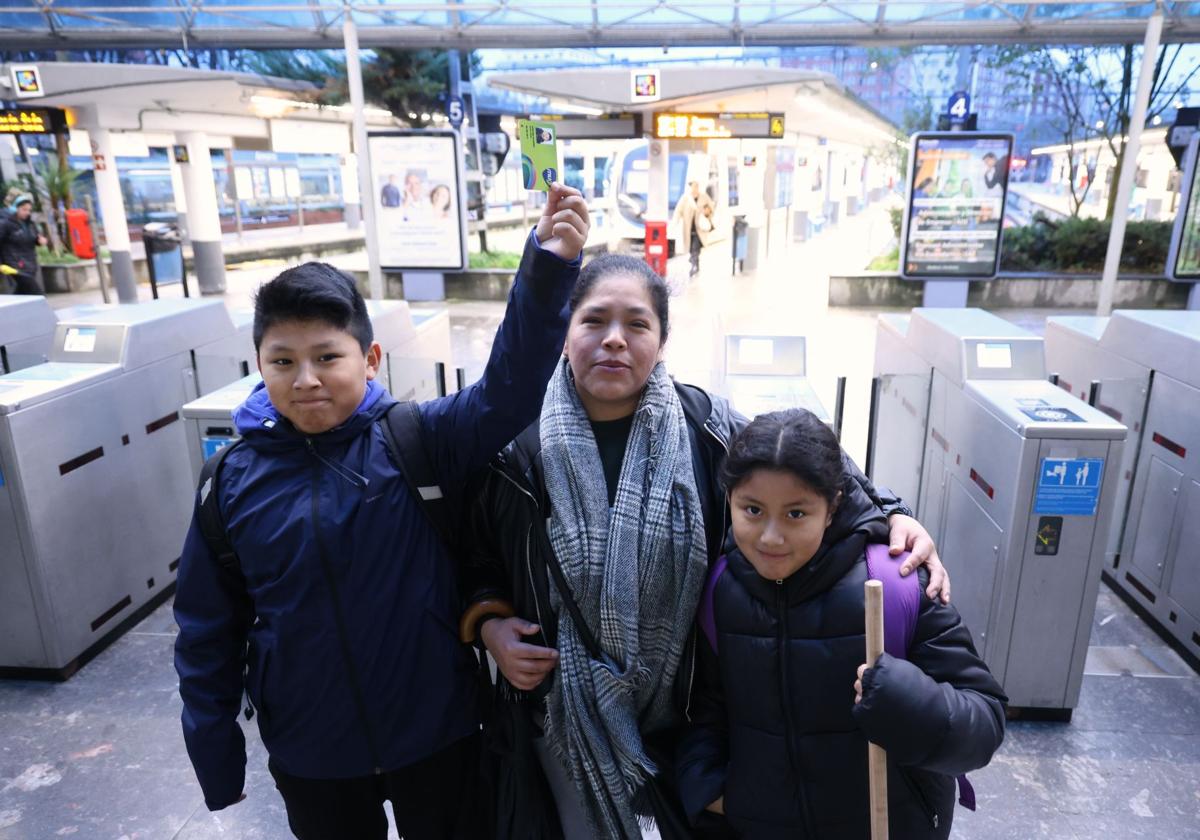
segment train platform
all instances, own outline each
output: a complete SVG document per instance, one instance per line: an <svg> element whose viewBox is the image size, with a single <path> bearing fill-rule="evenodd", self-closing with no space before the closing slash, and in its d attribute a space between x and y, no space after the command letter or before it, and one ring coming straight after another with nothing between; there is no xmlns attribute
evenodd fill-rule
<svg viewBox="0 0 1200 840"><path fill-rule="evenodd" d="M41 840L68 837L108 840L283 840L290 837L282 804L266 769L266 757L253 722L243 722L248 744L247 801L217 813L207 812L185 752L179 724L181 705L171 653L176 629L168 601L64 683L0 681L0 840ZM1101 584L1078 706L1070 723L1014 720L992 765L970 776L978 796L978 811L956 810L953 836L967 840L996 840L1200 837L1200 677L1106 586ZM831 405L836 376L848 377L844 438L847 451L861 462L865 448L867 394L872 368L876 316L884 311L830 307L827 300L828 277L885 245L891 234L884 208L877 206L808 242L781 244L755 271L731 276L726 242L704 253L699 276L688 278L686 257L674 259L668 271L673 293L667 365L679 378L710 385L712 348L721 330L748 318L765 325L784 319L809 338L809 375L822 399ZM448 301L455 361L472 380L482 369L504 305L480 301ZM273 263L230 271L229 306L246 306L255 287L284 267ZM1047 316L1070 310L1008 310L997 314L1041 334ZM956 559L943 557L953 575Z"/></svg>

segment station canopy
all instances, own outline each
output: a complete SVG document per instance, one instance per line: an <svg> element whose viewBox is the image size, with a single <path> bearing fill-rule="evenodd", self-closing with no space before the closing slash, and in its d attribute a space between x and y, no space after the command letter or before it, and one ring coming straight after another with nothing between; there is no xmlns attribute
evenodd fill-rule
<svg viewBox="0 0 1200 840"><path fill-rule="evenodd" d="M364 0L355 3L323 0L0 0L0 49L181 48L340 48L344 15L352 13L363 47L499 48L727 46L985 44L1008 43L1139 43L1156 3L1143 0L1020 0L1011 3L982 0L815 0L806 3L783 0ZM1200 41L1200 2L1164 2L1163 42Z"/></svg>

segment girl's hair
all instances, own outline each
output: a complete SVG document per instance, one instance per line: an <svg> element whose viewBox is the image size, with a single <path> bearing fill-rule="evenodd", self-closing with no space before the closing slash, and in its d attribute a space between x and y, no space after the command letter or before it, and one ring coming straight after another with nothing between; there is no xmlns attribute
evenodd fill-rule
<svg viewBox="0 0 1200 840"><path fill-rule="evenodd" d="M596 257L582 268L569 300L569 309L572 314L591 293L597 283L612 276L623 275L642 279L661 327L660 347L667 340L669 329L669 293L665 281L645 261L628 255L606 253Z"/></svg>
<svg viewBox="0 0 1200 840"><path fill-rule="evenodd" d="M789 472L828 501L832 510L846 478L840 446L833 432L810 411L802 409L788 409L758 416L735 437L720 470L720 479L726 491L731 492L758 469Z"/></svg>

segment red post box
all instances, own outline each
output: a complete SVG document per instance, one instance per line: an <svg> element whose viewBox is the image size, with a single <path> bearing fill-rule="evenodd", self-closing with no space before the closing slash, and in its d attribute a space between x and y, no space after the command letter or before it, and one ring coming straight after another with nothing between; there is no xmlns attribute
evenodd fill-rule
<svg viewBox="0 0 1200 840"><path fill-rule="evenodd" d="M647 221L645 225L644 258L648 265L661 276L666 277L669 246L667 235L667 222L655 222Z"/></svg>
<svg viewBox="0 0 1200 840"><path fill-rule="evenodd" d="M76 257L83 259L91 259L96 256L95 249L89 225L87 212L82 209L76 208L67 210L66 216L71 248Z"/></svg>

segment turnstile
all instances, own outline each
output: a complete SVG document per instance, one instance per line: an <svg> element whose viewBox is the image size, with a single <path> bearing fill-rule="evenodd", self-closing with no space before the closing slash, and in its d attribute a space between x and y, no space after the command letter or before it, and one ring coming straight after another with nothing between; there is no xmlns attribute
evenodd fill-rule
<svg viewBox="0 0 1200 840"><path fill-rule="evenodd" d="M916 511L954 575L955 603L990 668L1003 685L1013 707L1041 710L1067 718L1078 700L1106 538L1118 481L1126 427L1046 381L1041 339L979 309L914 309L912 316L881 316L875 368L879 381L873 407L870 476L916 502Z"/></svg>
<svg viewBox="0 0 1200 840"><path fill-rule="evenodd" d="M749 418L779 410L798 408L810 410L824 423L831 426L840 436L842 399L844 394L844 379L839 380L838 400L834 415L830 415L813 388L807 376L806 353L806 336L734 332L725 334L722 364L722 392L737 411Z"/></svg>
<svg viewBox="0 0 1200 840"><path fill-rule="evenodd" d="M55 314L44 295L0 295L0 375L23 369L47 361L57 321Z"/></svg>
<svg viewBox="0 0 1200 840"><path fill-rule="evenodd" d="M399 400L427 400L438 396L437 363L448 364L450 345L448 313L443 309L413 313L404 300L366 301L375 340L380 343L383 353L380 370L380 382ZM257 371L202 396L184 406L182 412L187 428L188 447L193 467L193 476L197 481L202 464L220 449L238 439L232 420L233 411L245 400L261 379Z"/></svg>
<svg viewBox="0 0 1200 840"><path fill-rule="evenodd" d="M222 301L161 300L148 303L99 307L77 312L57 324L49 362L0 377L0 620L0 669L66 677L137 616L169 593L192 508L191 471L181 407L196 396L192 351L232 328Z"/></svg>
<svg viewBox="0 0 1200 840"><path fill-rule="evenodd" d="M253 340L253 310L235 310L229 313L234 331L197 348L194 353L198 394L210 393L248 375L257 368L257 357Z"/></svg>
<svg viewBox="0 0 1200 840"><path fill-rule="evenodd" d="M1107 545L1105 572L1110 583L1139 609L1197 665L1200 661L1200 457L1200 311L1118 311L1110 318L1092 317L1048 318L1046 336L1047 365L1063 389L1089 395L1098 409L1127 424L1131 430L1121 470L1121 484Z"/></svg>

